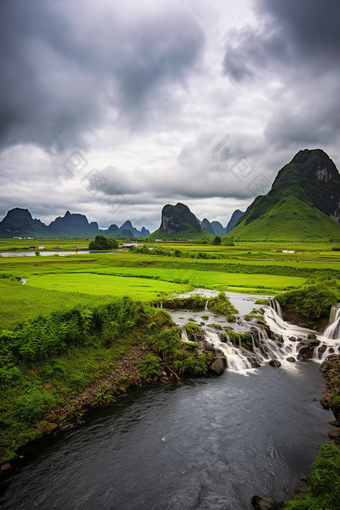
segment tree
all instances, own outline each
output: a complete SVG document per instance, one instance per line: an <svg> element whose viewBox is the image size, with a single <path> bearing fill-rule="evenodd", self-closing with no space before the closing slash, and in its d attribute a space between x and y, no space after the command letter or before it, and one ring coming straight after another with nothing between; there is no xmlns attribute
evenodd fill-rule
<svg viewBox="0 0 340 510"><path fill-rule="evenodd" d="M97 235L94 240L89 243L89 250L109 250L116 249L118 248L118 244L116 240L111 238L108 238L103 235Z"/></svg>
<svg viewBox="0 0 340 510"><path fill-rule="evenodd" d="M213 242L214 245L219 245L217 246L221 245L221 243L222 241L220 236L216 236Z"/></svg>

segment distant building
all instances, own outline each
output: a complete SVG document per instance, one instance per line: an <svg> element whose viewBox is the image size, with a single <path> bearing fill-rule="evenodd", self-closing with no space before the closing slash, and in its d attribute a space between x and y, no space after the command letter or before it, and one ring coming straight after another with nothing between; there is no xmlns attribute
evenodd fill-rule
<svg viewBox="0 0 340 510"><path fill-rule="evenodd" d="M39 247L36 245L33 245L29 246L29 249L36 249Z"/></svg>
<svg viewBox="0 0 340 510"><path fill-rule="evenodd" d="M273 252L277 252L277 250L276 249L272 249L269 251Z"/></svg>
<svg viewBox="0 0 340 510"><path fill-rule="evenodd" d="M295 250L282 250L282 253L295 253Z"/></svg>
<svg viewBox="0 0 340 510"><path fill-rule="evenodd" d="M141 244L135 243L122 243L120 246L120 247L127 248L142 246Z"/></svg>
<svg viewBox="0 0 340 510"><path fill-rule="evenodd" d="M40 250L43 250L47 248L44 246L38 246L39 251Z"/></svg>
<svg viewBox="0 0 340 510"><path fill-rule="evenodd" d="M52 249L62 249L62 246L54 246L56 247L52 247Z"/></svg>
<svg viewBox="0 0 340 510"><path fill-rule="evenodd" d="M157 239L154 241L158 242L162 242L162 239Z"/></svg>

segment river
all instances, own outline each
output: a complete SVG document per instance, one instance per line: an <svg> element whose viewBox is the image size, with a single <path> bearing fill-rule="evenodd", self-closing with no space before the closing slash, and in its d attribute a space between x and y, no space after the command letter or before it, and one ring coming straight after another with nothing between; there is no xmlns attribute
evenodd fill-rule
<svg viewBox="0 0 340 510"><path fill-rule="evenodd" d="M227 370L221 377L201 378L168 385L139 389L120 399L117 406L95 411L87 420L85 426L70 432L44 446L26 466L3 482L0 505L3 510L48 510L52 509L75 510L115 509L120 510L251 510L250 499L255 494L277 500L287 499L299 483L299 473L308 471L317 454L318 447L328 440L327 432L331 427L327 424L333 417L332 413L323 409L319 403L324 387L324 382L317 363L305 361L274 368L265 363L261 368L239 373Z"/></svg>

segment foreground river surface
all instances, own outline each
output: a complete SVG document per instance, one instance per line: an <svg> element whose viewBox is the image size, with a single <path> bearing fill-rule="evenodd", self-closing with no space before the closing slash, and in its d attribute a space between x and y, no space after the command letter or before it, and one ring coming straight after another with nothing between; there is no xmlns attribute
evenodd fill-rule
<svg viewBox="0 0 340 510"><path fill-rule="evenodd" d="M99 410L92 414L84 427L74 430L47 446L22 470L3 483L4 494L0 499L1 510L61 509L66 510L195 510L244 510L251 509L250 500L254 494L278 500L287 499L299 482L299 473L308 471L317 454L318 447L328 441L327 431L331 428L327 422L333 419L332 412L323 410L319 403L325 385L318 365L312 362L295 363L291 370L266 366L245 375L226 371L221 377L197 379L166 386L140 389L121 399L115 407Z"/></svg>

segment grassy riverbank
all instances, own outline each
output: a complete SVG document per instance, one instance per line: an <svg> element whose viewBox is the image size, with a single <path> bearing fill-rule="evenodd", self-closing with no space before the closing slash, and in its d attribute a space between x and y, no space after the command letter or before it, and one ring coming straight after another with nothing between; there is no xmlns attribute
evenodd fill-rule
<svg viewBox="0 0 340 510"><path fill-rule="evenodd" d="M14 458L17 450L28 442L54 429L80 407L68 405L74 398L99 381L105 382L89 404L94 405L112 400L119 391L133 384L140 384L144 381L157 381L161 376L204 375L211 359L204 354L198 355L196 345L182 344L178 330L174 328L170 316L162 310L137 303L128 297L95 307L78 306L66 312L57 312L23 322L13 330L3 330L0 334L0 391L1 395L0 432L0 462ZM140 355L136 357L132 374L125 374L125 370L111 377L118 363L134 346L139 350Z"/></svg>
<svg viewBox="0 0 340 510"><path fill-rule="evenodd" d="M58 425L72 412L72 401L87 388L105 381L104 391L98 386L98 399L107 400L113 398L119 386L119 373L110 378L118 362L130 353L133 346L138 346L138 353L145 352L145 358L138 355L134 362L133 385L141 380L161 377L163 372L170 377L172 372L198 374L206 370L208 360L198 356L194 348L183 347L170 319L162 311L149 307L148 302L168 299L197 287L239 292L274 295L288 291L297 291L306 285L322 283L330 288L336 299L339 299L340 261L338 252L332 250L332 244L288 245L297 251L293 254L273 253L270 249L287 249L287 243L238 243L234 246L219 246L184 243L155 243L142 253L83 254L64 256L0 258L0 291L1 368L0 379L2 397L1 436L2 460L11 458L20 446ZM5 247L10 240L0 240L0 249ZM78 245L85 244L78 240L72 240ZM19 250L19 240L13 240ZM65 410L65 416L55 411ZM24 285L19 281L23 278L27 280ZM65 246L60 239L58 245Z"/></svg>

